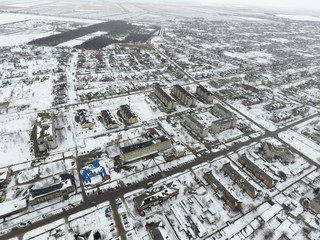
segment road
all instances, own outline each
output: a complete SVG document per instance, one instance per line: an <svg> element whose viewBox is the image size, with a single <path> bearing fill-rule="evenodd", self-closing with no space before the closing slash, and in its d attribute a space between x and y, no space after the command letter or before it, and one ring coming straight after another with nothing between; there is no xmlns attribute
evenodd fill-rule
<svg viewBox="0 0 320 240"><path fill-rule="evenodd" d="M91 201L94 201L98 204L109 200L113 208L114 216L118 232L122 239L125 239L125 231L122 225L121 220L116 210L115 199L121 197L125 194L137 189L133 186L123 186L115 191L104 192L96 195L86 196L82 180L81 182L84 202L80 205L55 215L49 217L45 219L17 229L11 232L1 236L1 239L7 239L15 237L21 237L25 233L63 218L67 219L71 215L90 208L92 207ZM196 158L196 160L169 170L163 175L156 175L155 177L141 181L139 184L140 187L146 186L147 182L151 181L155 182L161 179L165 176L169 177L173 175L190 169L195 166L222 156L224 156L241 148L247 146L252 143L261 141L264 138L270 137L275 138L287 146L285 142L278 137L278 133L284 131L301 123L319 115L318 113L308 117L272 132L255 122L254 119L249 119L254 123L261 128L265 130L265 134L254 138L251 138L247 141L238 143L224 150L217 152L211 152L203 156ZM155 49L175 66L179 69L195 83L200 84L191 75L186 72L177 64L157 49ZM311 164L319 167L319 163L315 162L311 159L305 156L305 155L290 147L290 151L297 153L306 159ZM235 111L242 115L244 115L229 104L221 101L225 104L232 108ZM84 103L77 103L64 106L65 107L76 106ZM149 90L132 93L137 94L148 92L151 92ZM162 34L164 30L162 28L160 33ZM80 166L76 169L80 172ZM94 100L91 102L100 101L100 99L98 100ZM62 107L60 106L51 109L60 108ZM124 97L122 95L114 97Z"/></svg>
<svg viewBox="0 0 320 240"><path fill-rule="evenodd" d="M53 222L62 218L66 218L71 215L87 209L93 206L90 202L94 201L98 204L107 201L114 203L115 198L123 197L125 194L137 189L132 185L130 186L122 186L116 191L103 192L103 193L96 195L86 196L85 198L86 200L80 205L70 209L65 212L62 212L35 223L17 229L9 233L2 236L2 239L7 239L22 235L27 232L43 226ZM167 171L165 171L165 175L169 177L175 174L183 172L190 169L195 166L222 156L228 155L228 154L236 151L243 147L250 145L251 143L258 142L263 139L267 137L272 137L277 139L282 142L284 142L278 138L277 133L287 129L318 115L317 114L301 120L279 129L275 132L266 131L263 135L251 139L247 141L238 143L232 146L227 149L217 152L212 152L198 158L194 161L188 163L177 167ZM154 182L164 178L162 175L156 175L155 177L141 181L139 184L140 188L146 185L151 180ZM115 218L119 234L125 239L123 233L124 229L118 228L120 221L116 215ZM301 155L311 164L319 167L319 164L310 159L299 152L297 153ZM294 149L290 149L296 152L298 152Z"/></svg>

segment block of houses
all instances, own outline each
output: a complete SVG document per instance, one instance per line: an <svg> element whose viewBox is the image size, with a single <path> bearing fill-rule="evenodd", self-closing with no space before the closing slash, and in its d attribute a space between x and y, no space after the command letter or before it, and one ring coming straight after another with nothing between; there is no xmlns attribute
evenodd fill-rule
<svg viewBox="0 0 320 240"><path fill-rule="evenodd" d="M248 90L255 93L259 93L260 91L260 90L253 86L245 84L242 84L242 87L246 90Z"/></svg>
<svg viewBox="0 0 320 240"><path fill-rule="evenodd" d="M192 116L188 114L185 119L184 124L197 135L202 138L207 137L208 135L209 129L206 127L196 119Z"/></svg>
<svg viewBox="0 0 320 240"><path fill-rule="evenodd" d="M227 117L225 118L219 119L215 121L212 122L211 127L210 127L212 132L215 134L217 134L221 132L226 130L235 128L236 126L237 120L233 117Z"/></svg>
<svg viewBox="0 0 320 240"><path fill-rule="evenodd" d="M127 124L133 124L138 122L138 116L131 111L133 110L131 110L129 105L127 104L123 104L125 105L120 105L120 112L123 118Z"/></svg>
<svg viewBox="0 0 320 240"><path fill-rule="evenodd" d="M43 152L50 149L54 149L57 147L55 130L55 126L53 118L53 114L48 112L44 112L42 113L38 113L36 124L36 135L37 145L40 152Z"/></svg>
<svg viewBox="0 0 320 240"><path fill-rule="evenodd" d="M280 109L284 108L286 105L285 103L281 102L272 102L272 103L265 105L264 106L265 109L269 111Z"/></svg>
<svg viewBox="0 0 320 240"><path fill-rule="evenodd" d="M154 206L167 200L170 198L179 194L179 190L173 182L169 182L171 183L166 184L155 189L155 191L147 191L143 194L134 198L133 200L138 211L140 212L146 209L146 208Z"/></svg>
<svg viewBox="0 0 320 240"><path fill-rule="evenodd" d="M82 174L83 180L85 185L95 184L103 182L110 179L110 174L109 170L104 162L100 161L96 161L92 163L84 168L83 167Z"/></svg>
<svg viewBox="0 0 320 240"><path fill-rule="evenodd" d="M291 110L292 114L292 115L296 116L298 115L302 115L308 112L310 109L308 106L300 106L302 107L298 107Z"/></svg>
<svg viewBox="0 0 320 240"><path fill-rule="evenodd" d="M223 164L222 170L229 175L232 180L240 187L246 191L248 195L252 198L254 198L256 197L258 193L254 186L247 181L238 171L231 166L230 162Z"/></svg>
<svg viewBox="0 0 320 240"><path fill-rule="evenodd" d="M265 159L269 162L271 162L275 160L276 159L281 159L282 162L286 163L290 163L293 157L293 154L284 146L278 146L268 142L263 142L261 145L262 150L263 150L265 155Z"/></svg>
<svg viewBox="0 0 320 240"><path fill-rule="evenodd" d="M196 104L196 98L182 87L180 85L176 84L173 88L172 93L178 100L179 101L186 106L190 107L191 106L195 106Z"/></svg>
<svg viewBox="0 0 320 240"><path fill-rule="evenodd" d="M120 159L124 162L133 160L148 156L152 154L154 154L163 151L172 147L172 143L170 139L165 136L159 136L161 137L153 138L153 139L127 146L121 147L120 148Z"/></svg>
<svg viewBox="0 0 320 240"><path fill-rule="evenodd" d="M175 110L176 108L176 101L170 96L159 86L157 86L154 92L157 97L166 108L168 111Z"/></svg>
<svg viewBox="0 0 320 240"><path fill-rule="evenodd" d="M272 121L276 123L279 122L292 118L290 117L292 116L291 113L287 112L282 112L280 113L274 114L271 118Z"/></svg>
<svg viewBox="0 0 320 240"><path fill-rule="evenodd" d="M87 110L85 109L79 109L81 110L77 110L77 115L79 118L80 123L82 128L92 128L93 126L93 125L92 121L90 121L88 116L87 114Z"/></svg>
<svg viewBox="0 0 320 240"><path fill-rule="evenodd" d="M250 98L252 99L247 99L242 102L243 105L248 106L254 105L262 102L263 101L262 98Z"/></svg>
<svg viewBox="0 0 320 240"><path fill-rule="evenodd" d="M212 171L205 172L203 178L209 183L212 188L217 194L218 198L223 199L231 208L231 209L235 211L239 209L241 205L241 202L234 197L223 185L222 183L213 176Z"/></svg>
<svg viewBox="0 0 320 240"><path fill-rule="evenodd" d="M31 188L28 202L32 205L33 205L53 199L59 197L63 197L64 199L68 199L70 193L74 192L75 189L74 184L73 176L70 174L66 173L60 175L60 179L56 182L50 185L41 188L37 188L35 189Z"/></svg>
<svg viewBox="0 0 320 240"><path fill-rule="evenodd" d="M103 120L104 123L108 130L109 129L113 129L118 127L118 125L114 118L113 117L109 110L104 110L102 111L101 112L101 113Z"/></svg>
<svg viewBox="0 0 320 240"><path fill-rule="evenodd" d="M271 177L263 170L260 168L247 157L245 153L238 158L238 160L242 165L246 167L246 169L259 179L264 182L264 183L267 187L271 188L275 185L276 181Z"/></svg>
<svg viewBox="0 0 320 240"><path fill-rule="evenodd" d="M213 93L206 88L201 85L198 85L196 89L196 94L206 101L207 102L212 102L214 98Z"/></svg>

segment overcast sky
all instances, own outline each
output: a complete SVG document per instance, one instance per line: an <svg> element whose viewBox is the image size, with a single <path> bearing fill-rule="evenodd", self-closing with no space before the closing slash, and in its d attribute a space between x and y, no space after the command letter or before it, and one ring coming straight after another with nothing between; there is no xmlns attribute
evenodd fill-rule
<svg viewBox="0 0 320 240"><path fill-rule="evenodd" d="M190 2L203 5L226 5L231 7L252 6L269 8L277 10L286 11L286 10L290 11L295 10L293 11L299 12L299 10L304 11L306 10L318 12L320 15L320 0L161 0L159 1L170 2L178 1L181 2ZM143 0L146 1L148 0Z"/></svg>

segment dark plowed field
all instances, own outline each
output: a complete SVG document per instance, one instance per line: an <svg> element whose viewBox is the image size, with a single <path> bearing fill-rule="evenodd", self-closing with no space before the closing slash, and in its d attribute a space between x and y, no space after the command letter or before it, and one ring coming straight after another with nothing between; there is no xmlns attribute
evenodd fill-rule
<svg viewBox="0 0 320 240"><path fill-rule="evenodd" d="M98 31L106 32L108 34L97 37L95 37L86 41L80 45L75 46L76 48L89 49L97 49L102 48L110 44L115 43L142 43L148 40L153 34L153 33L159 29L158 27L154 27L155 30L152 32L144 31L144 26L136 26L131 24L124 21L110 21L107 22L91 25L87 27L83 27L78 29L65 32L42 38L30 41L28 44L32 45L41 46L56 46L60 44ZM125 39L120 41L112 38L120 35L128 35Z"/></svg>

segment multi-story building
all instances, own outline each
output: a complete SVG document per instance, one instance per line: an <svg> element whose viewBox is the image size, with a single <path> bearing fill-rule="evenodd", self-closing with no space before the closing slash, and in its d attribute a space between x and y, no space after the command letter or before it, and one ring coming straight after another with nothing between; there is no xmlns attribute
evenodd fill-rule
<svg viewBox="0 0 320 240"><path fill-rule="evenodd" d="M103 110L102 112L101 110L101 115L102 115L105 126L109 129L113 129L118 127L118 125L116 121L114 119L109 110Z"/></svg>
<svg viewBox="0 0 320 240"><path fill-rule="evenodd" d="M180 85L176 84L177 85L174 85L172 93L178 100L179 101L183 104L190 107L191 106L195 106L196 104L196 98L182 87Z"/></svg>
<svg viewBox="0 0 320 240"><path fill-rule="evenodd" d="M158 152L163 151L172 147L171 139L169 139L165 136L161 136L161 137L151 139L151 140L146 141L127 146L121 147L120 150L120 157L123 162L132 160L147 156Z"/></svg>
<svg viewBox="0 0 320 240"><path fill-rule="evenodd" d="M128 125L129 124L133 124L138 122L138 116L132 112L129 105L127 104L123 105L120 105L120 112L122 116Z"/></svg>
<svg viewBox="0 0 320 240"><path fill-rule="evenodd" d="M263 170L258 167L257 165L247 158L246 154L244 153L238 160L242 165L246 167L246 169L252 173L253 173L253 175L259 179L264 182L264 183L267 187L272 188L275 184L276 181L271 177Z"/></svg>
<svg viewBox="0 0 320 240"><path fill-rule="evenodd" d="M170 96L159 86L158 85L155 89L155 94L157 97L167 109L169 111L175 110L176 108L176 101Z"/></svg>
<svg viewBox="0 0 320 240"><path fill-rule="evenodd" d="M79 109L81 110L77 110L77 115L78 117L82 128L89 128L93 127L93 125L92 121L90 121L88 116L87 114L87 110L83 109Z"/></svg>
<svg viewBox="0 0 320 240"><path fill-rule="evenodd" d="M63 197L64 199L68 199L70 193L75 191L73 176L69 174L61 174L60 176L60 180L57 182L51 185L42 188L32 189L30 191L29 202L32 206L33 205L46 201L59 197Z"/></svg>
<svg viewBox="0 0 320 240"><path fill-rule="evenodd" d="M219 198L224 200L231 208L231 209L235 211L239 209L241 205L241 202L234 197L217 179L213 176L212 171L209 171L204 174L203 178L209 183L212 188L217 194L217 195Z"/></svg>
<svg viewBox="0 0 320 240"><path fill-rule="evenodd" d="M216 104L210 109L210 113L216 117L219 118L228 118L233 116L232 112L227 109L221 105L220 104Z"/></svg>
<svg viewBox="0 0 320 240"><path fill-rule="evenodd" d="M208 90L204 87L200 85L198 85L196 89L196 94L206 101L207 102L211 102L213 101L214 97L212 92Z"/></svg>
<svg viewBox="0 0 320 240"><path fill-rule="evenodd" d="M238 184L237 185L246 191L248 195L252 198L255 198L257 195L257 191L254 186L247 181L240 173L231 166L230 162L229 162L225 164L224 164L222 168L223 171L227 173L234 182Z"/></svg>
<svg viewBox="0 0 320 240"><path fill-rule="evenodd" d="M52 113L45 112L43 113L38 113L36 124L36 131L37 145L40 152L43 152L50 149L55 149L57 146L55 132L55 126Z"/></svg>
<svg viewBox="0 0 320 240"><path fill-rule="evenodd" d="M231 117L229 117L225 118L219 119L213 122L212 121L211 128L212 132L216 134L226 130L235 128L236 126L237 120L235 118Z"/></svg>
<svg viewBox="0 0 320 240"><path fill-rule="evenodd" d="M192 116L191 115L187 115L185 119L184 123L186 126L200 137L203 138L208 136L208 131L209 131L207 127L206 127L197 120Z"/></svg>
<svg viewBox="0 0 320 240"><path fill-rule="evenodd" d="M167 200L170 198L179 194L179 190L173 182L171 182L163 186L158 187L155 191L148 191L141 195L133 199L134 202L138 211L140 212L149 207L154 206Z"/></svg>
<svg viewBox="0 0 320 240"><path fill-rule="evenodd" d="M262 148L265 154L265 159L270 162L274 161L275 159L279 159L283 162L285 163L289 163L292 159L293 158L293 154L284 146L277 146L271 143L267 142L263 142L261 145Z"/></svg>

